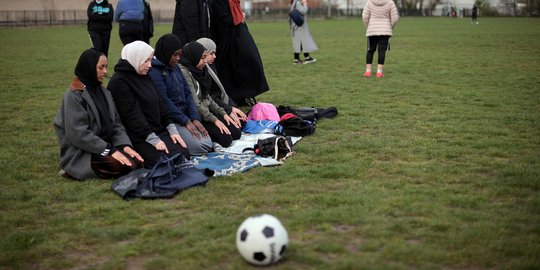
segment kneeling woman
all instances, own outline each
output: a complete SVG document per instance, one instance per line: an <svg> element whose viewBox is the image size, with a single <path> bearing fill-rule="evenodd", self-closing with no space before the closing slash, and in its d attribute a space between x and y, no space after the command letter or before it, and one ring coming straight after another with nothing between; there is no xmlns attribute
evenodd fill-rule
<svg viewBox="0 0 540 270"><path fill-rule="evenodd" d="M203 124L213 141L219 144L223 147L227 147L231 145L232 141L240 138L241 134L241 126L232 119L226 112L226 111L215 102L210 95L213 82L212 78L207 69L206 65L206 58L204 46L197 42L190 42L183 47L183 53L180 60L181 70L190 88Z"/></svg>
<svg viewBox="0 0 540 270"><path fill-rule="evenodd" d="M75 69L76 77L65 94L61 107L54 120L54 127L60 145L61 155L60 159L61 175L81 180L89 178L114 178L128 173L132 170L141 166L143 159L131 146L131 142L121 122L110 92L101 85L103 80L107 73L107 59L104 54L94 49L88 49L81 54Z"/></svg>
<svg viewBox="0 0 540 270"><path fill-rule="evenodd" d="M135 41L124 46L121 53L121 58L115 67L115 73L109 81L108 87L112 94L120 116L134 147L145 160L144 167L152 168L159 159L162 154L172 155L181 152L188 160L190 156L185 143L178 132L172 118L163 104L148 75L154 51L149 45L141 41Z"/></svg>

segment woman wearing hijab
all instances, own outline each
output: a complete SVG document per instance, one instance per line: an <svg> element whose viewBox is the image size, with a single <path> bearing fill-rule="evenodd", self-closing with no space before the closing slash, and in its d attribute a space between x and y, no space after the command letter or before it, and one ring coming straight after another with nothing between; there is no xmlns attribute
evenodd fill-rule
<svg viewBox="0 0 540 270"><path fill-rule="evenodd" d="M134 147L145 160L144 167L152 168L163 154L170 156L181 152L188 160L190 156L185 143L179 135L172 118L163 104L150 78L147 74L150 69L154 51L151 46L142 41L135 41L124 46L121 53L121 58L115 67L115 73L110 80L108 86L112 94L120 116Z"/></svg>
<svg viewBox="0 0 540 270"><path fill-rule="evenodd" d="M197 40L197 42L204 46L205 50L206 60L206 67L208 71L212 78L213 82L212 86L210 90L210 95L215 102L221 107L225 109L226 113L240 126L242 125L242 120L244 123L247 121L247 117L244 112L237 108L236 104L234 102L227 94L217 74L217 71L214 64L216 57L216 45L212 39L206 38L202 38Z"/></svg>
<svg viewBox="0 0 540 270"><path fill-rule="evenodd" d="M96 49L88 49L81 54L75 69L75 76L68 90L64 94L63 101L54 121L54 127L60 146L60 175L81 180L89 178L115 178L128 173L132 170L138 168L143 161L142 157L132 149L130 140L117 112L110 92L101 85L103 80L107 73L107 57Z"/></svg>
<svg viewBox="0 0 540 270"><path fill-rule="evenodd" d="M308 54L315 51L318 49L316 44L311 35L307 21L307 17L308 7L307 0L291 0L291 10L294 9L298 10L299 13L303 15L304 19L304 23L300 26L296 25L293 20L290 20L291 33L292 39L292 45L294 53L294 60L293 64L308 64L317 61ZM304 56L304 61L300 61L300 53L303 52Z"/></svg>
<svg viewBox="0 0 540 270"><path fill-rule="evenodd" d="M180 68L190 88L199 113L202 119L202 123L208 132L213 141L219 144L223 147L227 147L231 145L232 141L240 138L241 134L240 126L228 115L225 110L216 103L214 101L209 94L213 83L212 78L205 65L206 61L205 48L199 42L190 42L183 47L182 56L180 60Z"/></svg>
<svg viewBox="0 0 540 270"><path fill-rule="evenodd" d="M182 49L180 40L173 34L164 34L156 43L155 57L152 61L152 67L149 72L150 77L163 102L171 115L175 123L180 135L184 140L191 155L202 155L207 153L212 150L212 141L203 125L201 123L201 118L198 112L190 90L182 74L178 65Z"/></svg>
<svg viewBox="0 0 540 270"><path fill-rule="evenodd" d="M217 55L216 66L220 76L221 81L229 96L239 105L249 104L254 105L256 96L269 90L266 78L264 72L263 64L258 50L245 22L245 18L240 6L240 0L213 0L210 4L210 23L211 35L217 45Z"/></svg>

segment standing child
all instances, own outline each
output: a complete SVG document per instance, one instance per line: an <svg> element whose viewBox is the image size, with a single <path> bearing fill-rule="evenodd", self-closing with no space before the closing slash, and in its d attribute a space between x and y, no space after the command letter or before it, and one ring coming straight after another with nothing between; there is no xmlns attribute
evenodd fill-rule
<svg viewBox="0 0 540 270"><path fill-rule="evenodd" d="M389 46L389 40L393 33L393 29L398 21L398 14L396 6L392 0L368 0L365 5L362 15L363 21L366 27L366 35L368 38L368 48L366 58L366 70L364 74L365 77L370 77L374 51L378 48L378 64L376 76L378 78L382 78L386 52Z"/></svg>
<svg viewBox="0 0 540 270"><path fill-rule="evenodd" d="M94 48L108 56L108 52L112 27L112 22L114 17L114 13L113 6L106 0L92 0L89 5L87 12L88 20L87 25L87 29Z"/></svg>

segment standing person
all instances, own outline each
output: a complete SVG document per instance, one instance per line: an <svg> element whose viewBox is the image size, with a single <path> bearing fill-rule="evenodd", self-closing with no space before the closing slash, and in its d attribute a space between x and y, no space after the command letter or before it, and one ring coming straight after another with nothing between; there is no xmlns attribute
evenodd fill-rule
<svg viewBox="0 0 540 270"><path fill-rule="evenodd" d="M199 113L202 119L202 123L208 132L213 141L219 144L223 147L227 147L231 145L233 140L239 139L241 135L241 126L236 123L226 112L223 108L218 105L209 95L213 82L211 77L205 65L206 61L205 48L199 42L190 42L183 47L182 56L180 59L180 68L189 86Z"/></svg>
<svg viewBox="0 0 540 270"><path fill-rule="evenodd" d="M226 113L240 126L247 121L247 117L244 112L237 108L237 106L231 98L227 94L217 74L214 63L216 58L216 45L212 39L206 38L202 38L197 40L197 42L204 46L205 50L206 59L206 68L211 76L213 81L212 86L210 90L210 95L215 102L221 107L225 109Z"/></svg>
<svg viewBox="0 0 540 270"><path fill-rule="evenodd" d="M143 23L145 6L144 5L143 0L118 0L116 8L114 17L115 21L119 23L119 35L123 45L130 43L137 40L143 40Z"/></svg>
<svg viewBox="0 0 540 270"><path fill-rule="evenodd" d="M472 22L470 23L477 24L478 24L477 15L478 17L478 8L476 4L474 4L472 10Z"/></svg>
<svg viewBox="0 0 540 270"><path fill-rule="evenodd" d="M108 52L109 48L111 32L112 28L112 24L114 17L114 10L112 5L106 0L92 0L89 5L87 11L88 20L87 25L87 29L94 48L108 56Z"/></svg>
<svg viewBox="0 0 540 270"><path fill-rule="evenodd" d="M65 92L61 106L54 120L54 127L60 146L60 175L81 180L89 178L115 178L128 173L132 170L141 166L143 159L137 152L132 149L131 142L117 112L111 94L102 84L107 72L107 58L103 53L93 48L84 51L79 58L75 71L75 76L68 90Z"/></svg>
<svg viewBox="0 0 540 270"><path fill-rule="evenodd" d="M240 6L240 0L212 0L210 6L211 28L211 35L217 46L217 53L216 65L221 81L229 96L239 105L254 105L256 96L269 90L260 54L245 22L245 18Z"/></svg>
<svg viewBox="0 0 540 270"><path fill-rule="evenodd" d="M165 34L157 41L156 46L155 57L152 61L152 67L149 72L151 79L163 102L172 116L180 135L184 140L191 155L202 155L207 153L212 150L212 141L203 125L201 123L201 118L199 114L190 89L178 66L182 49L180 40L173 34Z"/></svg>
<svg viewBox="0 0 540 270"><path fill-rule="evenodd" d="M150 6L150 4L145 0L143 0L144 6L144 15L142 23L143 25L143 36L142 40L148 44L150 44L150 38L153 37L154 31L154 26L152 12Z"/></svg>
<svg viewBox="0 0 540 270"><path fill-rule="evenodd" d="M135 41L124 46L121 53L121 58L115 67L115 72L109 82L108 87L112 94L120 116L134 147L145 160L144 167L151 168L156 164L162 154L173 155L181 152L188 160L190 156L185 143L179 135L178 131L154 87L150 78L147 74L150 69L154 51L151 46L142 41Z"/></svg>
<svg viewBox="0 0 540 270"><path fill-rule="evenodd" d="M182 46L192 41L194 41L200 38L209 36L209 13L207 0L176 0L176 4L172 32L174 34L178 37Z"/></svg>
<svg viewBox="0 0 540 270"><path fill-rule="evenodd" d="M378 78L382 78L386 52L389 47L389 40L393 33L393 29L398 21L398 14L396 6L392 0L368 0L365 5L362 15L363 21L367 29L365 34L368 38L368 48L366 58L366 70L364 74L365 77L370 77L374 52L378 49L378 64L376 76Z"/></svg>
<svg viewBox="0 0 540 270"><path fill-rule="evenodd" d="M308 54L315 51L318 49L316 44L313 39L308 27L307 20L307 15L308 9L307 0L291 0L291 10L296 9L302 14L304 18L304 22L302 26L297 26L291 18L290 22L292 41L292 45L294 53L294 64L308 64L317 61ZM304 54L304 61L300 61L300 54L303 50Z"/></svg>

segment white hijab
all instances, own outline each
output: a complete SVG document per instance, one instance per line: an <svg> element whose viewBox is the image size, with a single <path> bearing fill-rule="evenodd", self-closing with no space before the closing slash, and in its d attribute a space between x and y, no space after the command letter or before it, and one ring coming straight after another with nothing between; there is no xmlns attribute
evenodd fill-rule
<svg viewBox="0 0 540 270"><path fill-rule="evenodd" d="M130 43L129 43L124 46L121 52L121 58L128 61L133 67L139 74L139 67L153 54L154 50L151 46L146 43L142 41L135 41Z"/></svg>

